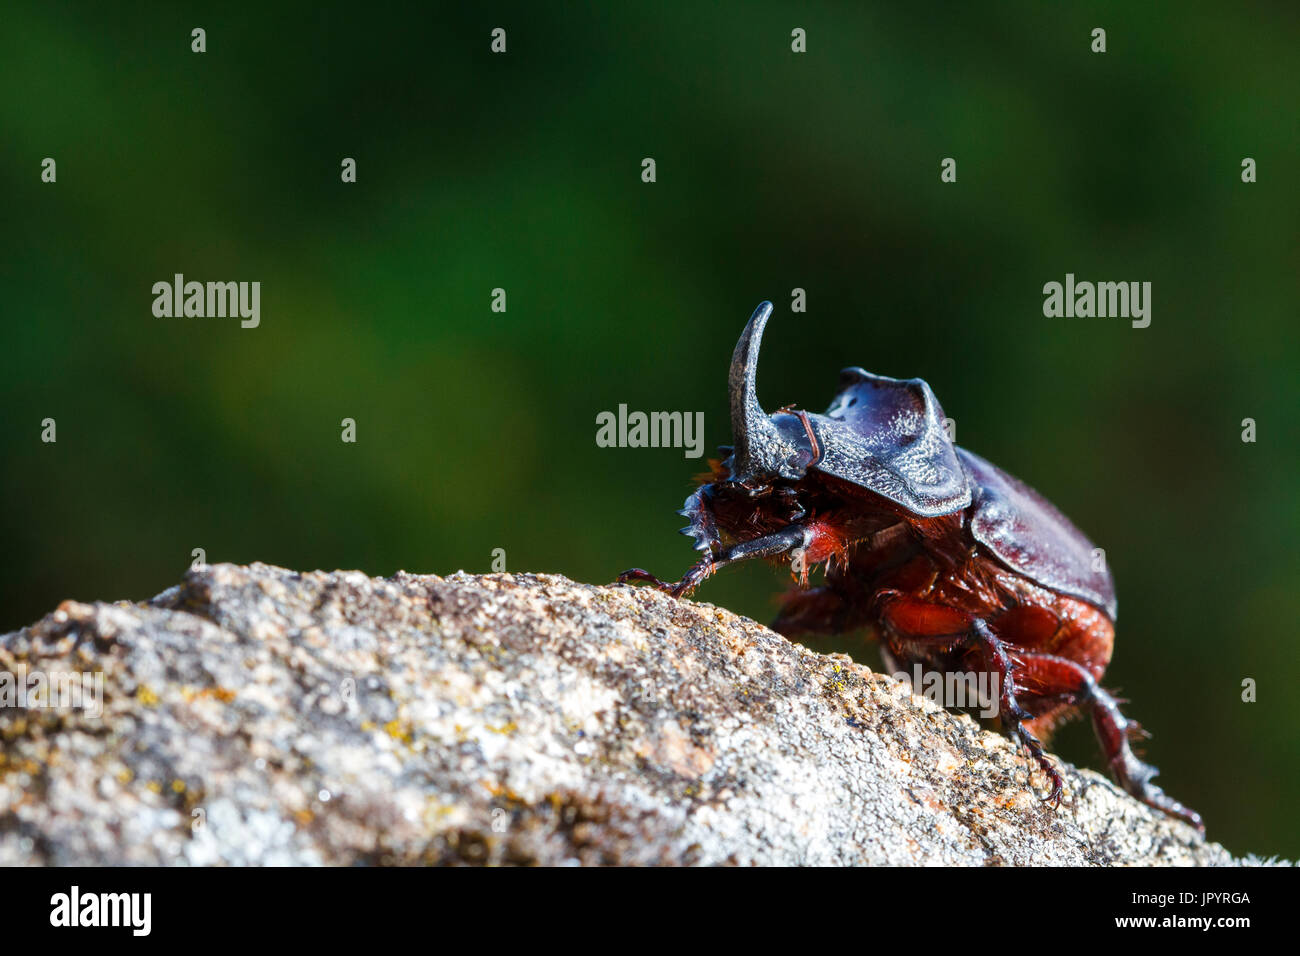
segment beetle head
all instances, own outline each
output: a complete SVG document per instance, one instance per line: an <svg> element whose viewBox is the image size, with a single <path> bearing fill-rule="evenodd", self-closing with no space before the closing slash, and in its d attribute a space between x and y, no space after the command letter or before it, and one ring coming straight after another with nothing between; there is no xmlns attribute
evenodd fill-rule
<svg viewBox="0 0 1300 956"><path fill-rule="evenodd" d="M970 484L942 427L943 412L929 385L920 379L903 380L874 375L856 367L843 370L839 392L826 415L782 410L769 416L759 404L756 391L756 369L762 334L773 307L769 302L762 302L748 321L734 352L729 377L733 449L725 464L730 476L729 484L751 493L764 492L776 481L798 481L812 468L867 489L915 516L930 517L963 509L971 503Z"/></svg>

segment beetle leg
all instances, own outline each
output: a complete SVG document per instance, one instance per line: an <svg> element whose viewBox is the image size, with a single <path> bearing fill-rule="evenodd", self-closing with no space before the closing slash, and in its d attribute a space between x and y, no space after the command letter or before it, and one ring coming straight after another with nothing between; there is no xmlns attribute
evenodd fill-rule
<svg viewBox="0 0 1300 956"><path fill-rule="evenodd" d="M662 591L674 597L681 597L693 590L719 566L715 558L707 557L694 564L677 583L665 582L643 569L635 568L624 571L616 578L616 583L628 583L632 581L645 581Z"/></svg>
<svg viewBox="0 0 1300 956"><path fill-rule="evenodd" d="M999 681L999 717L1005 730L1015 736L1048 777L1052 787L1046 801L1058 808L1061 801L1064 783L1059 771L1047 757L1041 742L1025 725L1033 717L1020 704L1016 696L1017 689L1013 671L1013 663L1004 643L998 638L983 619L975 619L971 631L971 643L980 649Z"/></svg>
<svg viewBox="0 0 1300 956"><path fill-rule="evenodd" d="M1069 702L1089 709L1095 731L1115 777L1125 791L1146 804L1187 822L1204 833L1204 825L1200 815L1167 795L1151 780L1158 772L1156 768L1140 760L1131 749L1130 740L1145 734L1137 723L1124 717L1115 698L1101 687L1089 672L1075 661L1047 654L1030 652L1022 654L1027 670L1034 679L1044 685L1044 692L1067 698Z"/></svg>
<svg viewBox="0 0 1300 956"><path fill-rule="evenodd" d="M669 584L641 569L631 569L620 574L617 581L623 583L635 580L648 581L661 590L675 597L683 597L692 591L709 576L721 568L740 561L763 557L775 557L806 545L808 535L804 525L793 524L776 532L736 544L713 555L702 558L675 584Z"/></svg>
<svg viewBox="0 0 1300 956"><path fill-rule="evenodd" d="M956 609L921 601L898 599L886 601L882 608L882 617L892 629L891 650L902 652L893 656L909 659L917 654L936 653L946 657L960 651L974 651L982 658L984 670L994 674L998 681L998 714L1004 729L1023 745L1051 783L1051 790L1046 800L1058 807L1065 788L1063 778L1053 763L1047 758L1041 741L1025 724L1034 718L1019 702L1014 672L1015 665L1006 647L984 620L970 617Z"/></svg>
<svg viewBox="0 0 1300 956"><path fill-rule="evenodd" d="M689 519L689 524L678 532L691 538L697 551L709 554L718 543L717 523L712 504L713 498L712 485L701 485L685 500L684 507L676 513Z"/></svg>
<svg viewBox="0 0 1300 956"><path fill-rule="evenodd" d="M792 589L783 596L779 613L769 626L774 631L788 637L804 634L837 634L853 629L864 623L867 616L862 607L847 600L843 592L828 585L805 590Z"/></svg>

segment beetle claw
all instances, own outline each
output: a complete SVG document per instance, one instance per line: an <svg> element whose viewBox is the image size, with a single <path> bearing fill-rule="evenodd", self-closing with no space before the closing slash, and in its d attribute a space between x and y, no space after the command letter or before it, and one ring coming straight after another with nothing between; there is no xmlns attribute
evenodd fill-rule
<svg viewBox="0 0 1300 956"><path fill-rule="evenodd" d="M1051 784L1051 788L1047 796L1042 798L1044 802L1051 805L1054 810L1059 809L1064 794L1064 779L1054 763L1047 755L1039 738L1019 722L1019 718L1029 716L1021 712L1017 717L1016 733L1031 759L1046 776ZM1032 790L1032 772L1031 768L1030 775L1030 786Z"/></svg>
<svg viewBox="0 0 1300 956"><path fill-rule="evenodd" d="M1032 759L1047 777L1051 785L1050 791L1042 800L1056 811L1060 807L1064 792L1064 780L1059 771L1047 756L1035 737L1033 743L1026 746ZM1031 770L1031 789L1032 787L1032 768Z"/></svg>
<svg viewBox="0 0 1300 956"><path fill-rule="evenodd" d="M665 591L669 590L672 586L646 571L639 568L632 568L620 573L616 579L616 583L623 584L630 583L634 581L643 581L651 584L658 589Z"/></svg>
<svg viewBox="0 0 1300 956"><path fill-rule="evenodd" d="M1052 784L1052 788L1047 797L1044 798L1044 802L1051 805L1054 810L1058 810L1062 801L1064 790L1064 782L1058 771L1053 767L1047 770L1047 772Z"/></svg>
<svg viewBox="0 0 1300 956"><path fill-rule="evenodd" d="M658 590L675 598L681 598L689 595L702 581L716 570L717 565L709 558L705 558L695 564L677 583L665 582L649 572L639 568L628 569L617 576L616 583L624 584L638 581L648 583Z"/></svg>

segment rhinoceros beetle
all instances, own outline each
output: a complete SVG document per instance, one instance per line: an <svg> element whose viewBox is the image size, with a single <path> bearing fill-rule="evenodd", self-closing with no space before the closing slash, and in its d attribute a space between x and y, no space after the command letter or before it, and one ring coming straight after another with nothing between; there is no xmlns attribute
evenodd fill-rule
<svg viewBox="0 0 1300 956"><path fill-rule="evenodd" d="M1025 748L1052 784L1047 800L1059 807L1063 789L1062 776L1044 753L1042 738L1081 709L1088 712L1113 774L1130 795L1203 830L1201 818L1152 784L1157 769L1137 759L1129 743L1146 732L1122 715L1116 699L1098 685L1111 656L1117 608L1113 580L1089 542L1055 507L1026 485L948 439L939 402L925 380L881 377L855 367L841 371L838 393L825 415L785 407L768 415L756 395L756 370L761 337L773 307L766 301L753 313L734 351L728 380L733 443L685 502L686 533L704 555L678 582L667 583L637 567L621 574L618 581L647 581L680 598L722 567L758 557L788 562L799 586L785 595L773 629L788 636L869 628L880 638L887 665L925 666L939 672L988 673L997 681L999 717L1005 730ZM809 571L822 564L824 584L808 588Z"/></svg>

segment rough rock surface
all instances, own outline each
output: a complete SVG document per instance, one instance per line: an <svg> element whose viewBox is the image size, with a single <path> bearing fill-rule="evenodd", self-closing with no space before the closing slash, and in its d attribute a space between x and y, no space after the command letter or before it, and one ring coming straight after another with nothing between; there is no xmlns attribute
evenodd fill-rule
<svg viewBox="0 0 1300 956"><path fill-rule="evenodd" d="M0 864L602 863L607 864L1222 864L1235 862L1222 847L1135 802L1098 774L1066 767L1067 800L1055 813L1027 788L1028 763L1005 737L909 693L908 686L841 657L817 655L725 610L626 586L587 586L554 575L367 576L358 572L302 573L256 564L204 566L189 572L184 583L143 604L64 604L32 627L0 637L0 671L103 670L103 713L44 707L0 707Z"/></svg>

